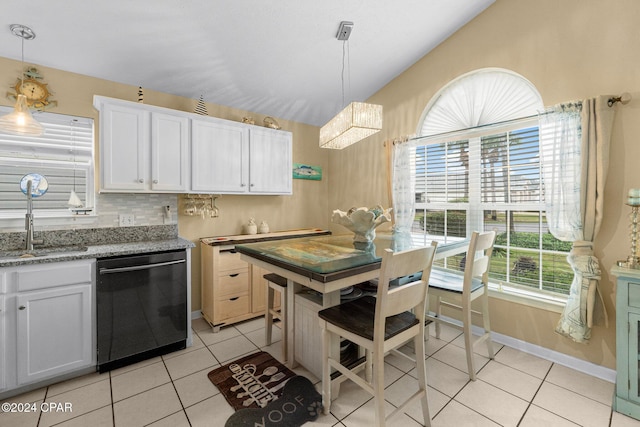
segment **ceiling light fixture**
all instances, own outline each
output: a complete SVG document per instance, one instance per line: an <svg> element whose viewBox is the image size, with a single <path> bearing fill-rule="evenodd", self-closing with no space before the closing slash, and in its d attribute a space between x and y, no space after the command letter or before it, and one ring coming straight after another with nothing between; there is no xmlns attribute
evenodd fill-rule
<svg viewBox="0 0 640 427"><path fill-rule="evenodd" d="M37 136L42 135L44 130L41 124L34 119L27 104L27 100L25 95L18 92L14 111L4 116L0 117L0 131L13 134ZM18 24L14 24L10 26L11 32L16 36L21 38L22 47L21 74L22 81L24 84L24 40L31 40L35 38L35 34L31 28Z"/></svg>
<svg viewBox="0 0 640 427"><path fill-rule="evenodd" d="M378 105L360 102L352 102L320 129L319 144L320 148L338 149L342 149L367 137L380 131L382 127L382 106ZM342 21L339 28L336 38L343 41L342 74L341 78L342 82L342 105L345 105L344 98L345 48L351 32L353 28L353 22Z"/></svg>

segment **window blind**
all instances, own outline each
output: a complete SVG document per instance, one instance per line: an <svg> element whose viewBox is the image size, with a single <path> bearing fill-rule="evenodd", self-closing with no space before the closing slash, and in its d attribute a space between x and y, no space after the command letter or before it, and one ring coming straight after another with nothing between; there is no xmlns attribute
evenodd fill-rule
<svg viewBox="0 0 640 427"><path fill-rule="evenodd" d="M502 203L540 203L542 197L540 185L540 165L538 127L533 127L489 136L481 138L481 156L482 160L481 187L482 202L487 204Z"/></svg>
<svg viewBox="0 0 640 427"><path fill-rule="evenodd" d="M412 161L415 165L415 187L417 203L460 203L468 201L469 181L468 140L459 141L414 147Z"/></svg>
<svg viewBox="0 0 640 427"><path fill-rule="evenodd" d="M43 125L44 131L43 135L38 137L0 133L0 211L5 216L12 216L10 212L23 213L26 209L26 199L19 186L22 176L35 172L45 176L49 184L49 190L45 195L33 199L34 211L45 210L51 213L57 211L68 213L67 203L71 191L75 189L76 193L86 206L93 206L93 152L94 140L93 119L42 112L34 113L34 117ZM10 107L0 107L1 116L12 111Z"/></svg>

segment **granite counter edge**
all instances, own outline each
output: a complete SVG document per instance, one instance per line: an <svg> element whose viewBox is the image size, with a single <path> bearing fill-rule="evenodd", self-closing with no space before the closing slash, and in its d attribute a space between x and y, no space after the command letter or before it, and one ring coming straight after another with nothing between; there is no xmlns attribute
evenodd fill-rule
<svg viewBox="0 0 640 427"><path fill-rule="evenodd" d="M8 258L0 259L0 268L56 262L69 261L84 259L103 258L115 256L129 255L191 248L195 247L195 243L183 238L179 237L174 239L146 241L126 243L120 243L100 245L88 245L87 251L79 251L56 253L29 258Z"/></svg>

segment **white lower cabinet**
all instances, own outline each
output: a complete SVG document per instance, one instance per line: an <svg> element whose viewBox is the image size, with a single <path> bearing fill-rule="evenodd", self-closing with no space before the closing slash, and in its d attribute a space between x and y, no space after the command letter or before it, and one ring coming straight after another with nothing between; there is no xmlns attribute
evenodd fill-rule
<svg viewBox="0 0 640 427"><path fill-rule="evenodd" d="M0 269L0 277L6 279L6 293L0 296L0 392L9 392L13 389L52 379L95 365L95 318L93 312L95 282L94 284L95 259L38 264Z"/></svg>
<svg viewBox="0 0 640 427"><path fill-rule="evenodd" d="M90 282L86 284L59 287L38 291L20 293L16 296L17 314L17 347L18 361L17 380L19 386L91 365L92 358L91 301L92 286Z"/></svg>
<svg viewBox="0 0 640 427"><path fill-rule="evenodd" d="M5 299L4 295L0 295L0 361L0 392L6 389L6 374L5 376L6 368L6 354L5 323L6 312L5 307Z"/></svg>

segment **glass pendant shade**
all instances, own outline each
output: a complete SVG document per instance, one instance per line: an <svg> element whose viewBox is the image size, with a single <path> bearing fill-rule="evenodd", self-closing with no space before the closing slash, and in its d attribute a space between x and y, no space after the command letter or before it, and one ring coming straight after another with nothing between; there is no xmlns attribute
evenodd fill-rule
<svg viewBox="0 0 640 427"><path fill-rule="evenodd" d="M382 106L378 105L359 102L352 102L332 119L320 129L319 144L320 148L338 149L342 149L367 137L380 131L382 127Z"/></svg>
<svg viewBox="0 0 640 427"><path fill-rule="evenodd" d="M43 128L41 124L34 119L27 104L25 95L19 94L14 107L14 111L4 116L0 117L0 131L20 135L26 135L39 136L43 134Z"/></svg>

